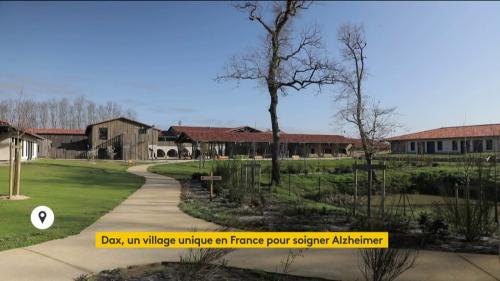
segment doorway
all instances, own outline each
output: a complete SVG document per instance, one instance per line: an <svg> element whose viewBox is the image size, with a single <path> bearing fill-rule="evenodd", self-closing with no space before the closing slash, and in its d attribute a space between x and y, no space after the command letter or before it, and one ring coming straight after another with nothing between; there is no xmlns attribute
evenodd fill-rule
<svg viewBox="0 0 500 281"><path fill-rule="evenodd" d="M428 154L432 154L435 153L435 142L433 141L428 141L426 144L426 151Z"/></svg>

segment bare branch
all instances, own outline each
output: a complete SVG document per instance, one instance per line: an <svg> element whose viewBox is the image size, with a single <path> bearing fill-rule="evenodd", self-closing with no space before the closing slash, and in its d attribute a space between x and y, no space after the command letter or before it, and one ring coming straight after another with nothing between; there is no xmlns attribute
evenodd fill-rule
<svg viewBox="0 0 500 281"><path fill-rule="evenodd" d="M294 19L300 12L309 8L311 1L275 1L268 20L264 19L261 12L261 2L246 2L235 5L237 9L245 11L249 14L249 20L258 22L266 31L266 37L264 47L251 54L239 57L233 57L223 73L216 78L217 81L236 80L254 80L266 86L271 100L269 108L273 135L272 162L272 183L280 183L278 155L280 139L277 111L279 93L286 95L288 89L301 90L313 85L317 85L320 92L323 85L337 83L336 65L326 58L325 51L321 43L321 34L316 26L305 30L295 39L292 24Z"/></svg>
<svg viewBox="0 0 500 281"><path fill-rule="evenodd" d="M235 9L236 8L243 11L247 11L249 14L249 19L252 21L256 21L260 23L266 30L268 33L273 34L274 32L268 24L264 22L258 10L259 10L259 2L255 1L250 2L236 3L234 5Z"/></svg>
<svg viewBox="0 0 500 281"><path fill-rule="evenodd" d="M338 117L350 124L355 125L359 133L366 159L369 163L379 147L378 143L384 139L397 125L391 121L395 112L395 108L387 108L381 107L379 102L372 104L364 93L364 82L366 78L366 60L365 49L367 45L364 34L363 27L349 24L339 27L338 39L342 45L342 53L344 60L343 65L338 68L337 80L341 86L336 101L346 103L346 107L339 111Z"/></svg>

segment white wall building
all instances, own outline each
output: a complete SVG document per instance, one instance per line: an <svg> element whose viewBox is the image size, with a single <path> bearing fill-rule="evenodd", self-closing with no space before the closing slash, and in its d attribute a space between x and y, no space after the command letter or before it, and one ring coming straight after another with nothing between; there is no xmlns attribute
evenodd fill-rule
<svg viewBox="0 0 500 281"><path fill-rule="evenodd" d="M439 153L447 154L452 153L479 152L496 152L500 151L500 124L486 124L484 125L458 126L456 127L446 127L419 132L390 138L388 140L391 144L391 151L394 153L424 153L428 154Z"/></svg>
<svg viewBox="0 0 500 281"><path fill-rule="evenodd" d="M0 120L0 161L9 161L9 157L10 153L9 148L11 143L15 144L15 137L18 133L18 129L10 125L6 122ZM21 139L21 143L22 147L21 154L21 158L23 161L36 159L38 156L39 146L39 142L42 138L36 135L29 133L23 133Z"/></svg>

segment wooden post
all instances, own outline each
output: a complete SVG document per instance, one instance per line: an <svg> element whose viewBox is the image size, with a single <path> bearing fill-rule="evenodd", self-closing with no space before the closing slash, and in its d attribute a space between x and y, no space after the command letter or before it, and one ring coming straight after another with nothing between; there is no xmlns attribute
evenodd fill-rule
<svg viewBox="0 0 500 281"><path fill-rule="evenodd" d="M210 201L212 201L213 197L213 180L214 179L210 180L210 196L209 194L210 198ZM211 177L213 177L213 171L211 171L210 176Z"/></svg>
<svg viewBox="0 0 500 281"><path fill-rule="evenodd" d="M252 166L251 170L251 174L252 188L252 193L255 189L255 186L256 182L255 184L256 171L255 166ZM255 164L255 161L254 162Z"/></svg>
<svg viewBox="0 0 500 281"><path fill-rule="evenodd" d="M259 167L258 182L258 191L260 194L261 188L261 166L259 161Z"/></svg>
<svg viewBox="0 0 500 281"><path fill-rule="evenodd" d="M458 211L458 207L459 195L458 184L455 184L455 213L454 211L455 215L455 221L458 222L459 215Z"/></svg>
<svg viewBox="0 0 500 281"><path fill-rule="evenodd" d="M467 173L466 178L466 182L465 197L466 203L465 201L466 207L466 225L469 226L470 226L471 222L471 218L470 201L470 180L469 173Z"/></svg>
<svg viewBox="0 0 500 281"><path fill-rule="evenodd" d="M353 213L354 217L356 215L357 201L358 185L358 171L359 170L355 169L355 178L354 195L354 200Z"/></svg>
<svg viewBox="0 0 500 281"><path fill-rule="evenodd" d="M220 176L213 176L213 171L211 171L210 174L210 176L201 176L200 180L203 181L210 181L209 194L210 201L212 201L213 197L213 185L214 181L218 181L222 180L222 177Z"/></svg>
<svg viewBox="0 0 500 281"><path fill-rule="evenodd" d="M13 194L14 184L14 164L13 160L14 152L13 154L14 144L11 137L10 139L9 144L9 199L11 198Z"/></svg>
<svg viewBox="0 0 500 281"><path fill-rule="evenodd" d="M245 165L245 190L247 190L248 184L248 166Z"/></svg>
<svg viewBox="0 0 500 281"><path fill-rule="evenodd" d="M500 224L498 210L498 192L497 173L497 165L496 154L494 158L493 157L494 165L494 183L495 189L494 194L495 198L494 209L495 222L496 222L498 227L500 228ZM500 254L500 243L499 245L499 256Z"/></svg>
<svg viewBox="0 0 500 281"><path fill-rule="evenodd" d="M373 171L371 167L368 169L369 177L368 189L367 206L367 217L370 218L371 218L371 193L373 181Z"/></svg>
<svg viewBox="0 0 500 281"><path fill-rule="evenodd" d="M289 196L291 196L291 176L289 171L288 176L288 186Z"/></svg>
<svg viewBox="0 0 500 281"><path fill-rule="evenodd" d="M382 195L382 206L381 204L382 210L382 215L384 215L385 211L385 205L386 187L386 171L387 170L383 169L383 178ZM384 166L385 166L385 161L384 164L383 162Z"/></svg>
<svg viewBox="0 0 500 281"><path fill-rule="evenodd" d="M18 144L16 147L16 151L15 156L16 154L15 165L15 174L14 191L14 195L20 195L20 189L21 185L20 183L21 179L20 175L21 175L21 157L22 144L20 138L18 138Z"/></svg>
<svg viewBox="0 0 500 281"><path fill-rule="evenodd" d="M320 201L321 197L321 178L319 175L318 180L318 198Z"/></svg>

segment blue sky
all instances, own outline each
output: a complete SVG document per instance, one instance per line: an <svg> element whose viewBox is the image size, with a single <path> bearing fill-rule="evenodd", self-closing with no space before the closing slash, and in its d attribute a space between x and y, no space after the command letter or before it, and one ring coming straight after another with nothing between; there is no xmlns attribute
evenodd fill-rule
<svg viewBox="0 0 500 281"><path fill-rule="evenodd" d="M85 96L99 102L113 100L135 108L141 121L165 128L181 119L183 124L236 126L246 124L264 128L270 128L267 92L253 83L216 83L214 79L231 56L243 53L258 46L262 30L245 15L236 11L228 3L178 2L0 2L0 98L14 97L22 87L25 93L37 98ZM338 57L337 28L344 22L363 23L368 43L367 52L370 77L366 86L367 93L385 105L398 107L397 121L404 126L397 133L454 125L486 123L500 123L500 16L500 3L492 2L403 2L319 2L301 16L296 25L319 24L332 57ZM285 131L350 134L351 130L333 117L338 106L334 103L335 89L330 88L318 94L314 91L294 92L280 99L279 112L281 126Z"/></svg>

